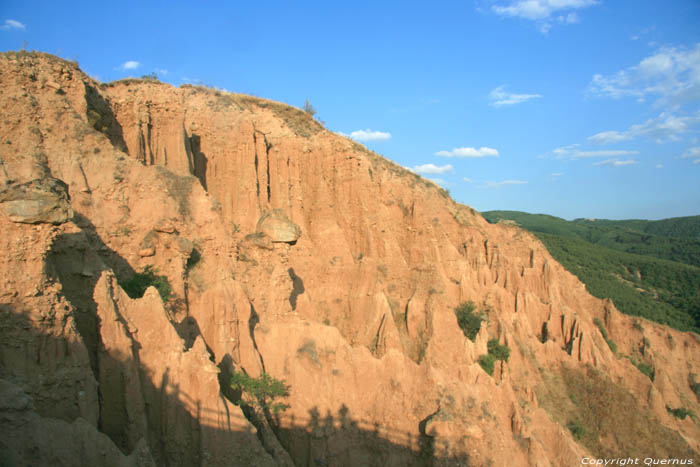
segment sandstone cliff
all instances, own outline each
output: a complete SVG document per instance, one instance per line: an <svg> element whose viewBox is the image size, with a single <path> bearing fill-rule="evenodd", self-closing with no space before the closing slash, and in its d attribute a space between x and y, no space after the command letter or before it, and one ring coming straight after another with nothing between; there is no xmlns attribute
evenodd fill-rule
<svg viewBox="0 0 700 467"><path fill-rule="evenodd" d="M75 64L39 53L7 53L0 56L1 147L0 242L5 253L0 261L0 386L17 401L0 405L1 420L15 420L13 434L0 433L0 448L20 465L39 452L48 463L93 462L86 443L104 443L116 465L541 465L578 465L583 456L699 457L700 430L694 417L676 418L666 408L684 408L700 415L694 376L700 373L700 337L620 314L611 302L592 298L577 279L558 265L534 237L515 227L488 224L472 208L453 202L442 189L323 127L302 111L276 102L199 87L179 87L142 79L101 84L84 75ZM291 388L286 412L267 420L241 408L227 381L233 370L284 378ZM147 267L168 279L173 294L165 301L153 287L140 298L130 298L121 286ZM455 307L470 300L487 318L473 342L457 326ZM489 376L477 362L493 338L512 350ZM47 435L18 441L31 426L41 426ZM48 433L69 431L73 442L52 440ZM654 367L653 380L634 366L632 361ZM70 202L60 194L60 180L67 185Z"/></svg>

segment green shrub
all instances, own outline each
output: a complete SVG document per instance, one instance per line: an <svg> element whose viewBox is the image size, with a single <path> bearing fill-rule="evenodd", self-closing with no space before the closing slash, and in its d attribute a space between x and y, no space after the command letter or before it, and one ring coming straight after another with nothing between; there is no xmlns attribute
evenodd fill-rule
<svg viewBox="0 0 700 467"><path fill-rule="evenodd" d="M676 408L674 409L670 408L670 406L666 406L667 411L675 417L675 418L683 420L684 419L689 415L693 418L693 412L683 407Z"/></svg>
<svg viewBox="0 0 700 467"><path fill-rule="evenodd" d="M454 310L457 317L458 324L466 337L473 341L474 341L481 327L484 317L483 313L476 313L476 306L472 300L461 304Z"/></svg>
<svg viewBox="0 0 700 467"><path fill-rule="evenodd" d="M157 274L158 270L151 265L147 265L141 273L136 273L129 279L119 283L130 298L142 298L148 286L152 286L156 288L163 301L170 299L172 295L172 289L166 276Z"/></svg>
<svg viewBox="0 0 700 467"><path fill-rule="evenodd" d="M508 361L511 351L509 347L499 344L497 339L492 339L488 341L487 347L488 349L488 354L482 355L479 357L478 362L483 369L490 375L493 375L495 362L498 360L504 361Z"/></svg>
<svg viewBox="0 0 700 467"><path fill-rule="evenodd" d="M636 368L642 373L648 377L652 381L654 381L655 375L655 368L651 365L644 362L638 362L633 359L631 361Z"/></svg>
<svg viewBox="0 0 700 467"><path fill-rule="evenodd" d="M275 399L287 397L289 394L289 388L284 380L277 379L264 372L259 377L254 378L242 372L233 371L230 382L231 388L237 391L241 391L241 402L247 405L263 410L269 410L276 414L287 409L289 406L283 403L275 402Z"/></svg>
<svg viewBox="0 0 700 467"><path fill-rule="evenodd" d="M489 355L491 355L497 360L508 361L510 354L510 348L504 345L499 344L498 339L492 339L488 341L487 347Z"/></svg>
<svg viewBox="0 0 700 467"><path fill-rule="evenodd" d="M580 421L576 420L570 420L567 424L567 428L570 430L572 434L577 440L581 440L587 433L586 429L583 426Z"/></svg>
<svg viewBox="0 0 700 467"><path fill-rule="evenodd" d="M313 117L317 112L316 110L311 104L308 99L305 102L303 109L306 113Z"/></svg>
<svg viewBox="0 0 700 467"><path fill-rule="evenodd" d="M490 354L484 354L479 357L478 362L484 371L489 375L493 375L494 369L494 365L496 360L494 356Z"/></svg>

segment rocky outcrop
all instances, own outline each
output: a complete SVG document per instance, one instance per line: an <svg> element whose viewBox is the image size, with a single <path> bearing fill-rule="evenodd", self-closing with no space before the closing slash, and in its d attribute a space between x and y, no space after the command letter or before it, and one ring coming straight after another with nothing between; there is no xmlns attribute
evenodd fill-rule
<svg viewBox="0 0 700 467"><path fill-rule="evenodd" d="M0 259L0 376L19 383L40 416L72 424L81 419L105 435L125 457L139 451L144 439L156 465L276 465L290 458L297 465L576 465L581 458L619 453L697 456L700 431L695 423L675 419L664 407L681 405L700 414L700 407L689 383L700 371L700 343L696 336L618 314L612 303L592 298L578 280L556 263L536 239L513 226L487 224L474 210L452 201L442 189L344 138L325 130L306 113L279 103L197 87L176 88L152 81L131 80L103 85L92 81L72 64L43 54L0 54L1 103L6 112L0 131L4 145L3 176L20 184L40 178L27 154L44 151L47 168L70 187L75 215L72 223L27 225L1 218L0 248L10 253ZM284 379L290 387L289 409L278 417L263 413L264 422L245 409L228 383L232 370ZM458 327L454 308L470 300L485 319L473 342ZM625 411L598 411L600 391L590 388L575 401L570 396L589 369L614 403L624 404ZM124 293L125 284L145 276L167 281L172 293L164 299L152 285L141 298ZM493 338L510 349L509 360L496 362L490 375L479 364ZM607 429L597 437L576 439L567 425L576 420ZM641 447L629 431L643 421L654 435ZM659 370L653 382L630 362L642 358ZM619 353L612 352L594 319L603 324ZM605 415L642 417L611 423ZM75 442L92 436L81 430Z"/></svg>
<svg viewBox="0 0 700 467"><path fill-rule="evenodd" d="M0 418L3 428L0 438L0 452L4 465L68 466L81 465L97 465L109 467L156 467L145 440L140 441L129 456L125 456L108 437L82 418L78 418L71 423L61 420L41 417L33 410L32 400L17 386L0 378Z"/></svg>
<svg viewBox="0 0 700 467"><path fill-rule="evenodd" d="M272 242L294 243L301 237L301 229L287 217L281 209L276 209L272 211L265 213L259 220L257 224L256 230L270 238Z"/></svg>
<svg viewBox="0 0 700 467"><path fill-rule="evenodd" d="M60 224L68 221L73 218L73 211L70 204L67 185L60 180L48 177L23 183L11 184L0 189L0 203L5 213L13 222L33 224L41 223Z"/></svg>

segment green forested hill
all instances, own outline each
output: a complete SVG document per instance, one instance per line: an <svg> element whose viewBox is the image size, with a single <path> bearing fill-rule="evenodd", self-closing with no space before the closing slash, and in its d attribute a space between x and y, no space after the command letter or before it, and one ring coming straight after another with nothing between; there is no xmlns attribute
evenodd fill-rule
<svg viewBox="0 0 700 467"><path fill-rule="evenodd" d="M553 216L512 211L490 211L481 214L491 223L495 223L502 219L512 220L524 228L535 233L543 233L581 239L591 243L624 252L656 257L700 267L700 216L675 218L656 221L636 220L604 220L578 219L569 221Z"/></svg>
<svg viewBox="0 0 700 467"><path fill-rule="evenodd" d="M684 330L700 331L700 216L652 221L637 220L619 221L578 219L570 222L553 216L512 211L490 211L481 214L491 223L510 219L539 237L555 259L584 282L590 293L601 298L611 298L622 312L643 317Z"/></svg>

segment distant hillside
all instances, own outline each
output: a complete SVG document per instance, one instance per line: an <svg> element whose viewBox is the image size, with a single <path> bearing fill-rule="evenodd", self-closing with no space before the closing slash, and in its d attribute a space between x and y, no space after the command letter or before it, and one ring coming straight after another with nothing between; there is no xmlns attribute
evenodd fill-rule
<svg viewBox="0 0 700 467"><path fill-rule="evenodd" d="M591 293L599 298L611 298L619 309L627 314L641 316L684 330L700 330L700 216L669 219L659 221L627 220L622 221L577 219L571 222L554 216L513 211L489 211L481 214L490 222L512 221L537 235L556 259L584 282Z"/></svg>
<svg viewBox="0 0 700 467"><path fill-rule="evenodd" d="M601 246L624 252L656 257L700 267L700 216L673 218L656 221L638 220L604 220L578 219L570 221L544 214L532 214L516 211L490 211L481 214L491 223L497 223L500 219L512 220L529 231L580 239Z"/></svg>

